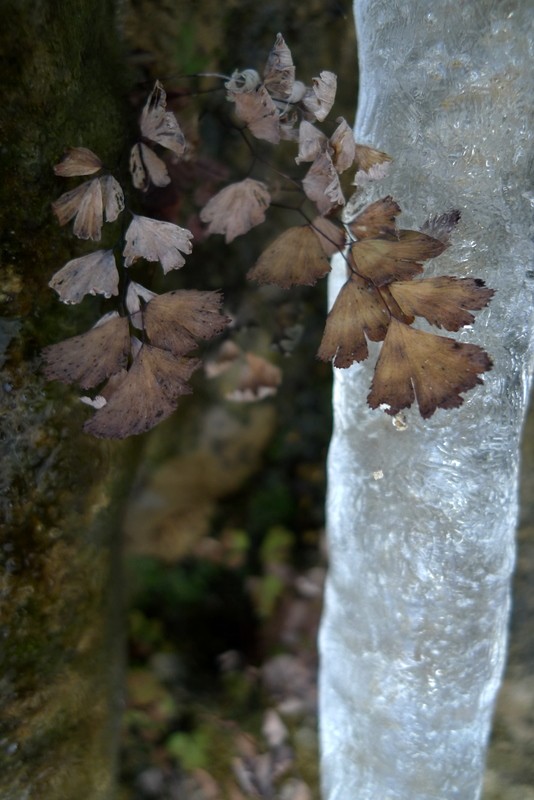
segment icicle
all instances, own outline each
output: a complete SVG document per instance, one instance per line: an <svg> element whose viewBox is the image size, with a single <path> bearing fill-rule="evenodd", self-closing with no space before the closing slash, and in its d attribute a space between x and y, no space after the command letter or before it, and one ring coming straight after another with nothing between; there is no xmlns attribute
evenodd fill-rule
<svg viewBox="0 0 534 800"><path fill-rule="evenodd" d="M366 200L391 193L403 206L402 226L422 224L428 215L459 207L463 216L448 251L435 261L435 273L479 277L498 290L490 308L478 314L476 326L460 334L461 340L479 342L492 356L495 367L459 410L440 411L424 422L413 409L398 420L364 406L374 360L335 373L335 430L330 450L328 515L330 567L321 637L321 727L324 800L475 800L479 797L493 706L504 663L517 508L518 448L531 375L533 286L532 208L528 199L528 167L533 155L530 0L501 3L485 0L463 3L450 0L359 0L355 3L361 71L356 140L384 150L395 158L389 178L366 189ZM332 300L343 279L343 263L336 263L331 280Z"/></svg>

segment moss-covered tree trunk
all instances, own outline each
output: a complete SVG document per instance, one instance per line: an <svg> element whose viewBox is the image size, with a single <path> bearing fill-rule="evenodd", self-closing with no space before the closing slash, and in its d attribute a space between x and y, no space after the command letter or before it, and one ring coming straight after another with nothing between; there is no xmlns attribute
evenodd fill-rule
<svg viewBox="0 0 534 800"><path fill-rule="evenodd" d="M50 213L50 202L63 190L51 169L67 146L89 146L108 164L114 164L124 143L128 115L124 92L125 72L116 32L114 4L109 0L1 0L0 42L2 101L0 107L0 226L1 234L0 337L2 365L0 433L2 441L1 514L2 599L0 608L1 650L0 796L5 800L98 800L113 796L118 709L117 672L120 642L115 621L119 606L112 590L117 538L115 520L118 492L118 462L126 452L91 439L80 432L83 410L71 392L46 386L39 372L39 350L43 345L82 331L93 322L99 301L92 298L74 310L61 308L46 282L67 259L81 254L80 243L58 228Z"/></svg>

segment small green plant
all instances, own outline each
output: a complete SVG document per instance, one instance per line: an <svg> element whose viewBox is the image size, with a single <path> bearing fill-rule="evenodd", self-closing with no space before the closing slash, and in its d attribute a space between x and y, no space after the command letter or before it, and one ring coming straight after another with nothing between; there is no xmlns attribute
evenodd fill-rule
<svg viewBox="0 0 534 800"><path fill-rule="evenodd" d="M341 252L346 264L347 279L328 317L317 357L343 369L368 358L367 340L383 343L367 400L370 408L381 408L393 416L417 401L422 417L429 418L437 408L449 409L462 405L462 394L482 382L480 375L492 367L491 359L481 347L413 328L414 320L420 316L433 326L455 332L474 321L473 311L483 309L494 294L479 278L421 277L424 261L437 257L448 247L450 235L461 217L457 210L429 218L420 231L400 229L395 221L402 209L390 195L357 210L349 221L341 216L346 203L340 175L354 169L355 208L360 187L383 178L392 160L386 153L357 143L347 122L339 117L333 130L320 129L333 107L337 82L335 73L322 71L309 88L296 79L291 52L279 33L261 77L254 69L239 70L223 80L227 99L233 106L237 127L251 152L251 166L247 178L231 183L209 199L199 214L209 234L223 234L227 243L263 222L270 207L289 191L300 194L298 207L305 223L285 230L268 246L247 275L254 281L287 289L297 285L311 286L330 272L330 256ZM117 438L145 432L170 414L181 396L191 391L187 381L201 361L186 356L201 341L222 333L229 321L222 313L220 292L176 291L158 294L130 278L129 267L142 262L160 262L165 274L184 265L193 238L190 231L172 223L133 214L116 248L98 251L68 262L49 282L65 303L77 303L88 293L118 298L118 307L102 317L90 331L44 349L45 376L96 391L94 397L81 398L96 410L83 429L94 436ZM73 233L81 239L99 240L104 218L113 222L124 210L123 190L91 151L75 147L54 169L63 177L98 175L61 196L52 206L61 225L74 218ZM167 165L154 148L163 148L175 159L185 158L186 141L174 115L166 110L166 93L157 82L140 116L141 139L131 149L130 166L134 186L142 191L170 183ZM260 357L247 353L242 383L234 399L259 399L274 389L279 381L278 371ZM311 163L304 177L286 175L273 168L274 182L268 184L263 173L270 164L259 149L258 140L272 147L287 139L297 145L296 165ZM238 348L227 348L216 369L221 370L243 355Z"/></svg>

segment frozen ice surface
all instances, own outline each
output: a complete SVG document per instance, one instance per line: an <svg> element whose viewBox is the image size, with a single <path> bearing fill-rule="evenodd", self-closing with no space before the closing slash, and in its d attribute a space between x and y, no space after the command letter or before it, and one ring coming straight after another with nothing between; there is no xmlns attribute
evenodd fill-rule
<svg viewBox="0 0 534 800"><path fill-rule="evenodd" d="M334 401L335 427L330 451L328 514L330 566L321 636L321 733L324 800L474 800L479 797L492 710L504 663L517 508L518 448L530 381L533 346L533 215L532 211L534 18L531 0L358 0L355 4L361 74L356 139L389 152L395 160L389 177L366 192L365 203L391 193L403 208L402 227L419 227L429 215L458 207L463 215L447 252L428 264L427 273L479 277L498 291L488 308L476 314L476 324L452 336L484 346L495 362L483 385L468 393L461 409L437 412L425 422L414 408L405 413L406 424L395 426L390 416L365 407L378 347L373 345L368 362L335 372ZM332 299L344 279L344 266L337 262L331 280Z"/></svg>

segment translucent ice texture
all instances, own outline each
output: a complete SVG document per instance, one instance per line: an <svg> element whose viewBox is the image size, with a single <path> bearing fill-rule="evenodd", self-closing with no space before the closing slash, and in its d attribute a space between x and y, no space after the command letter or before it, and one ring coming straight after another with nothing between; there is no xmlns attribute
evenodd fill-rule
<svg viewBox="0 0 534 800"><path fill-rule="evenodd" d="M481 386L467 394L461 409L437 412L424 422L413 408L406 413L406 426L395 427L391 417L365 406L378 346L367 363L335 372L335 428L329 456L329 524L330 569L321 634L321 727L324 800L474 800L479 797L492 711L504 664L517 507L518 449L531 375L533 318L532 176L527 173L533 162L532 75L533 22L531 0L357 0L355 7L359 45L361 92L356 128L357 140L387 151L395 158L390 177L366 193L365 202L391 193L403 208L402 227L420 226L428 215L457 207L463 214L449 250L431 263L427 273L479 277L498 290L489 308L477 314L476 324L454 336L486 347L496 364ZM344 266L338 261L331 280L332 297L343 282Z"/></svg>

